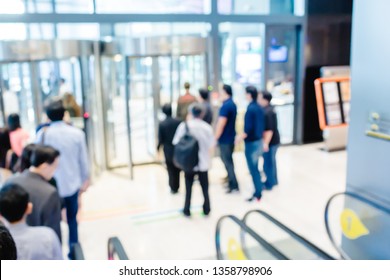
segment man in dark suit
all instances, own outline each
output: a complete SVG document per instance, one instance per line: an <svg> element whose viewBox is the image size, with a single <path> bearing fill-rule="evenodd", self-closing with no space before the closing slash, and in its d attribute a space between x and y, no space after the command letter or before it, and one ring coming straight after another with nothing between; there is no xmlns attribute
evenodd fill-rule
<svg viewBox="0 0 390 280"><path fill-rule="evenodd" d="M31 167L22 173L10 178L6 183L12 182L21 186L27 191L34 206L31 214L27 218L27 224L31 226L46 226L52 228L61 241L61 230L60 226L61 216L61 207L60 198L56 188L49 184L48 181L53 177L58 165L60 153L50 146L37 146L34 150L31 156Z"/></svg>
<svg viewBox="0 0 390 280"><path fill-rule="evenodd" d="M173 194L177 193L180 185L180 170L174 165L173 161L174 147L172 143L176 130L179 125L182 121L172 118L172 108L170 104L165 104L162 108L163 113L166 115L166 119L159 124L159 128L158 135L159 140L157 150L159 150L161 146L163 146L164 154L168 172L169 180L169 185Z"/></svg>

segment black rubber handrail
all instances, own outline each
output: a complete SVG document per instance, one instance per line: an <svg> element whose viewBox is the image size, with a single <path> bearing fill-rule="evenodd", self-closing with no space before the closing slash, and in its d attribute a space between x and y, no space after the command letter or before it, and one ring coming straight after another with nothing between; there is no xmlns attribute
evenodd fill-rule
<svg viewBox="0 0 390 280"><path fill-rule="evenodd" d="M329 208L332 202L336 197L341 196L347 196L355 198L355 199L365 203L389 215L390 215L390 208L387 207L369 198L355 193L349 192L340 192L342 193L337 193L331 196L328 201L325 208L324 216L324 220L328 236L332 244L337 251L343 259L350 259L350 258L346 252L335 242L335 239L330 230L329 219Z"/></svg>
<svg viewBox="0 0 390 280"><path fill-rule="evenodd" d="M81 243L76 243L72 245L71 253L70 255L72 260L85 260L85 259L82 248L80 244Z"/></svg>
<svg viewBox="0 0 390 280"><path fill-rule="evenodd" d="M223 256L221 248L220 237L221 226L223 221L227 219L231 220L239 226L241 230L242 231L248 234L254 239L261 245L277 259L282 260L288 260L288 258L273 246L265 240L238 218L232 215L227 215L220 218L217 223L216 230L215 241L216 239L217 260L223 260ZM248 256L246 252L246 248L243 248L245 254Z"/></svg>
<svg viewBox="0 0 390 280"><path fill-rule="evenodd" d="M129 259L123 247L123 246L118 237L110 237L108 241L108 260L114 260L114 256L115 254L118 256L119 260L129 260Z"/></svg>
<svg viewBox="0 0 390 280"><path fill-rule="evenodd" d="M305 238L295 232L273 217L267 213L261 210L252 210L247 212L244 216L243 221L246 225L247 223L248 217L254 213L258 214L264 217L280 228L284 231L286 232L297 241L302 244L311 251L313 252L320 257L325 260L334 260L334 257L331 256L327 253L309 241ZM245 246L245 237L242 238L243 246Z"/></svg>

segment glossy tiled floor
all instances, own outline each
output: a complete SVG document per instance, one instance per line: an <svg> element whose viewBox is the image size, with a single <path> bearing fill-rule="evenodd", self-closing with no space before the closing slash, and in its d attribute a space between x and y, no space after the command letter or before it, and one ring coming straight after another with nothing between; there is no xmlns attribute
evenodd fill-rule
<svg viewBox="0 0 390 280"><path fill-rule="evenodd" d="M193 190L192 209L193 217L189 219L182 217L180 213L184 203L184 186L181 186L179 194L174 195L170 194L165 169L161 166L154 165L135 168L135 180L129 181L126 169L103 173L82 197L82 207L79 217L79 235L86 259L107 259L107 239L112 236L119 236L130 259L215 259L215 226L218 219L224 214L234 214L241 218L248 210L263 209L297 232L330 253L334 253L326 234L323 219L323 211L328 198L333 194L345 190L346 170L346 151L329 153L321 151L319 144L311 145L282 147L277 154L280 184L270 192L264 192L261 202L248 203L244 200L252 193L252 185L243 154L239 153L235 154L236 169L241 189L240 193L226 195L221 180L226 174L219 158L214 158L213 167L210 173L210 194L212 211L210 217L200 216L203 200L200 188L196 183ZM67 228L63 226L65 235Z"/></svg>

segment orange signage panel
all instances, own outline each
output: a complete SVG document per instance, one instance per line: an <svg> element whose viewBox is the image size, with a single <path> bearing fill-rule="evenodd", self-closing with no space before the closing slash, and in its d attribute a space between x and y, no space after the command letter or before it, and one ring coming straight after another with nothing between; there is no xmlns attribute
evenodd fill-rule
<svg viewBox="0 0 390 280"><path fill-rule="evenodd" d="M314 81L315 87L317 106L320 127L323 131L325 128L334 127L347 126L349 121L350 100L351 96L350 87L350 77L332 77L330 78L319 78Z"/></svg>

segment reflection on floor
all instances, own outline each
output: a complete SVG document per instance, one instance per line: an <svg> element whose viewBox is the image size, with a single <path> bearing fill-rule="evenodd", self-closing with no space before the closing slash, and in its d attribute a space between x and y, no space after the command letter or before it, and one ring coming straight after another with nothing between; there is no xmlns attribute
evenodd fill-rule
<svg viewBox="0 0 390 280"><path fill-rule="evenodd" d="M235 154L235 161L241 192L234 194L226 194L221 179L227 175L219 158L215 158L210 176L211 216L206 218L201 215L202 196L200 187L196 184L193 189L192 208L192 219L184 218L180 213L184 203L184 186L182 185L178 194L172 195L168 190L166 170L161 166L155 165L136 167L134 181L128 180L127 169L104 173L82 197L82 207L79 218L80 222L79 235L86 259L107 259L106 244L109 237L118 236L121 240L129 257L133 259L215 259L215 226L218 219L224 214L234 214L241 218L247 211L254 209L262 209L331 254L335 253L327 237L323 220L323 211L328 198L333 194L345 190L346 170L346 151L327 153L319 150L320 144L311 145L282 147L277 156L279 172L279 186L269 192L264 192L261 202L244 202L252 193L252 185L243 154L239 153Z"/></svg>

